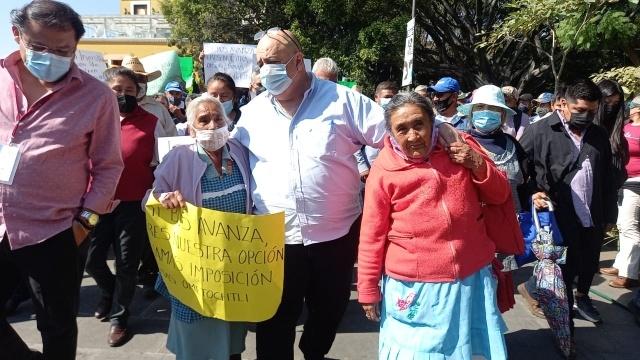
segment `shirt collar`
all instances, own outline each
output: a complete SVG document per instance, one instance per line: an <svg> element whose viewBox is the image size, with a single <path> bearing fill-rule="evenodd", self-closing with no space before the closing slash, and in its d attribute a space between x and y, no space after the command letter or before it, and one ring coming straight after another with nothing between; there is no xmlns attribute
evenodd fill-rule
<svg viewBox="0 0 640 360"><path fill-rule="evenodd" d="M207 175L212 176L219 176L216 170L210 157L200 145L196 142L196 147L197 153L201 160L207 164L207 168L206 171ZM223 146L222 159L222 172L227 175L228 175L226 167L227 161L232 159L230 154L228 145Z"/></svg>
<svg viewBox="0 0 640 360"><path fill-rule="evenodd" d="M306 75L311 78L311 83L308 89L304 92L302 100L296 111L296 114L305 102L317 85L317 79L313 73L307 71ZM291 116L285 111L277 100L275 96L271 94L267 90L267 96L269 100L274 107L277 112L289 119L292 119L295 114Z"/></svg>

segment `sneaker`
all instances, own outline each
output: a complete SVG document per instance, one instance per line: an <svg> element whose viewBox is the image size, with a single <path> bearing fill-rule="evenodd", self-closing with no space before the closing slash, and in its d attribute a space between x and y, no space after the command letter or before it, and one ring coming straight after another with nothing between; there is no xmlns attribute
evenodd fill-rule
<svg viewBox="0 0 640 360"><path fill-rule="evenodd" d="M591 299L586 295L581 296L574 296L574 309L579 313L581 317L588 321L595 323L601 323L602 319L598 311L592 303Z"/></svg>

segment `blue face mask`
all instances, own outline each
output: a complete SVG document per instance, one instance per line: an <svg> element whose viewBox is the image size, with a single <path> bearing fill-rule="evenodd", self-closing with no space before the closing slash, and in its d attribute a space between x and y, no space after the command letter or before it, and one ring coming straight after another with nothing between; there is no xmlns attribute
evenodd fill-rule
<svg viewBox="0 0 640 360"><path fill-rule="evenodd" d="M380 101L380 106L385 109L386 109L391 100L391 98L381 98Z"/></svg>
<svg viewBox="0 0 640 360"><path fill-rule="evenodd" d="M261 83L268 92L276 96L281 94L289 88L293 81L293 79L288 76L286 68L287 64L296 56L294 55L285 64L264 64L260 69L260 75Z"/></svg>
<svg viewBox="0 0 640 360"><path fill-rule="evenodd" d="M225 112L226 115L229 115L233 109L233 100L229 100L221 103Z"/></svg>
<svg viewBox="0 0 640 360"><path fill-rule="evenodd" d="M66 74L67 74L71 66L72 57L65 57L45 52L37 52L27 48L26 51L26 55L25 66L34 76L43 81L48 82L55 82L61 79Z"/></svg>
<svg viewBox="0 0 640 360"><path fill-rule="evenodd" d="M502 114L499 112L488 110L483 110L479 111L474 111L472 114L472 123L475 128L480 132L486 134L491 133L496 130L501 126L502 121Z"/></svg>

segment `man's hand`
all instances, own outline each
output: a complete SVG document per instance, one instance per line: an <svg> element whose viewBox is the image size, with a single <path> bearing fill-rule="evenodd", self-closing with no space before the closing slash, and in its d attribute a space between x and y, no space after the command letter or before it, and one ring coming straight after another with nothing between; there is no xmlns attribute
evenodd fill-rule
<svg viewBox="0 0 640 360"><path fill-rule="evenodd" d="M463 139L459 132L451 125L447 123L443 123L438 126L438 141L442 148L447 149L452 143L459 142L464 143Z"/></svg>
<svg viewBox="0 0 640 360"><path fill-rule="evenodd" d="M362 304L363 309L367 318L368 319L374 321L379 321L380 319L380 311L378 302L373 304Z"/></svg>
<svg viewBox="0 0 640 360"><path fill-rule="evenodd" d="M175 105L171 104L169 104L169 112L175 116L183 116L183 114L182 109L181 109Z"/></svg>
<svg viewBox="0 0 640 360"><path fill-rule="evenodd" d="M90 230L86 228L77 220L73 220L72 225L72 230L75 242L78 247L85 241L90 232Z"/></svg>
<svg viewBox="0 0 640 360"><path fill-rule="evenodd" d="M160 194L159 201L164 208L171 209L184 207L186 206L186 202L183 197L180 191L171 192Z"/></svg>
<svg viewBox="0 0 640 360"><path fill-rule="evenodd" d="M360 173L360 178L363 183L366 183L366 181L368 177L370 172L369 170L366 170Z"/></svg>
<svg viewBox="0 0 640 360"><path fill-rule="evenodd" d="M550 201L546 193L542 192L536 192L532 197L533 202L536 209L540 210L548 207L548 201Z"/></svg>

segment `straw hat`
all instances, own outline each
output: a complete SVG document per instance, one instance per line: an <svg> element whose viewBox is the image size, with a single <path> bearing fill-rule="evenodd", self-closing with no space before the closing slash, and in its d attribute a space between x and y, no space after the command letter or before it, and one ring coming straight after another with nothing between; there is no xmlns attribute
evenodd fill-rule
<svg viewBox="0 0 640 360"><path fill-rule="evenodd" d="M158 79L161 75L161 71L157 70L150 73L146 72L143 65L138 58L133 56L125 56L122 61L121 66L131 69L137 75L143 77L148 82Z"/></svg>

